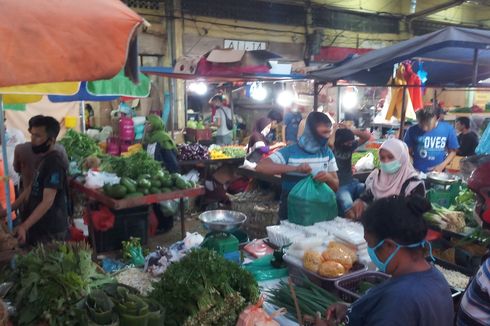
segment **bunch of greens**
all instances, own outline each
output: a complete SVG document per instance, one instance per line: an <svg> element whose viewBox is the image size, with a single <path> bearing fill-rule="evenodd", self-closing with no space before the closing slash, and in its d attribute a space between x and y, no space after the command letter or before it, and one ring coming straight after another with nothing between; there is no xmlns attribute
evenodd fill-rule
<svg viewBox="0 0 490 326"><path fill-rule="evenodd" d="M148 155L146 151L139 151L134 154L127 157L122 157L108 156L104 158L101 167L105 171L114 173L120 177L128 177L135 180L140 176L146 174L150 175L154 175L158 171L162 170L160 163L156 161Z"/></svg>
<svg viewBox="0 0 490 326"><path fill-rule="evenodd" d="M81 164L85 158L92 156L100 155L100 149L95 141L85 134L70 129L60 141L61 144L63 145L70 160L73 160Z"/></svg>
<svg viewBox="0 0 490 326"><path fill-rule="evenodd" d="M293 285L294 289L302 315L316 316L316 312L323 314L331 304L341 301L336 296L312 283L307 277L303 276L302 285ZM278 287L276 287L268 291L267 300L271 303L280 308L286 308L289 312L287 316L289 319L296 320L294 312L296 312L295 305L289 284L287 282L281 281Z"/></svg>
<svg viewBox="0 0 490 326"><path fill-rule="evenodd" d="M249 304L255 303L258 299L259 291L257 283L251 274L243 269L238 265L225 259L215 252L205 249L198 249L191 252L179 262L171 265L167 270L160 281L154 284L154 289L150 295L152 299L161 303L166 310L166 325L218 325L222 326L235 325L241 311Z"/></svg>
<svg viewBox="0 0 490 326"><path fill-rule="evenodd" d="M473 217L473 214L476 202L475 194L468 188L463 188L460 192L456 198L453 205L449 208L450 210L459 211L464 213L465 219L467 225L473 227L477 226L476 222Z"/></svg>
<svg viewBox="0 0 490 326"><path fill-rule="evenodd" d="M76 325L78 316L74 305L87 295L91 289L112 281L108 276L97 272L97 266L91 261L92 251L86 244L64 243L54 243L46 246L41 245L26 255L17 257L17 265L10 275L10 280L14 282L14 287L9 294L15 303L17 308L20 313L17 321L18 325L32 325L40 321L44 321L51 325Z"/></svg>

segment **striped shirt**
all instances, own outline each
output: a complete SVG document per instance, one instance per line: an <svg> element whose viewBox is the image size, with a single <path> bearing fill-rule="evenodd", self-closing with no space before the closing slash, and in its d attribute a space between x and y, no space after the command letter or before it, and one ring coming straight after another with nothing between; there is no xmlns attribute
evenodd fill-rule
<svg viewBox="0 0 490 326"><path fill-rule="evenodd" d="M487 258L478 271L475 277L470 284L463 297L458 315L457 322L457 326L490 325L490 258Z"/></svg>
<svg viewBox="0 0 490 326"><path fill-rule="evenodd" d="M325 147L319 152L314 154L306 152L296 144L294 144L281 149L268 157L275 163L280 164L284 164L292 166L298 166L304 163L309 165L312 169L312 175L316 175L319 171L332 172L336 172L338 169L334 155L330 148ZM306 176L306 175L298 173L290 173L282 177L282 189L289 192L293 188L296 183Z"/></svg>

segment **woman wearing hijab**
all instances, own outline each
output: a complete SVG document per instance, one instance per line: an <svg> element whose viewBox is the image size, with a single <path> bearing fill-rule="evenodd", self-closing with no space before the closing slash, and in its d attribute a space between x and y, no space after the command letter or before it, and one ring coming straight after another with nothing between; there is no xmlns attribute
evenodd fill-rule
<svg viewBox="0 0 490 326"><path fill-rule="evenodd" d="M311 173L316 181L325 182L332 190L337 191L339 183L336 171L338 170L334 155L327 145L328 139L331 133L332 122L326 115L320 112L313 112L309 114L303 134L297 143L286 147L274 153L266 159L259 162L256 168L257 172L273 175L282 174L282 189L279 216L282 219L287 219L287 198L292 188L301 180Z"/></svg>
<svg viewBox="0 0 490 326"><path fill-rule="evenodd" d="M171 173L176 173L180 171L177 159L177 151L176 146L173 140L165 130L164 124L162 119L154 114L147 117L147 122L145 128L145 135L143 139L143 144L149 155L157 161L161 162L164 167ZM159 204L153 204L153 210L158 220L158 228L160 232L165 232L171 230L173 226L173 216L165 216L161 209Z"/></svg>
<svg viewBox="0 0 490 326"><path fill-rule="evenodd" d="M380 169L374 170L368 177L365 184L366 189L359 199L355 201L353 207L356 218L360 218L367 205L378 199L393 196L404 196L419 195L425 198L425 187L423 181L419 179L419 174L415 169L411 163L407 145L399 139L389 139L383 143L379 150Z"/></svg>

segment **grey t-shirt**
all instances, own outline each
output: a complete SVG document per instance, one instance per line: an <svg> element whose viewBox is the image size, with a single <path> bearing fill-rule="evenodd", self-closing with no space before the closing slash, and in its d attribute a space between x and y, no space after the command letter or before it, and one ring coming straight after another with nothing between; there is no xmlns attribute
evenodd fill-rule
<svg viewBox="0 0 490 326"><path fill-rule="evenodd" d="M217 136L223 136L228 135L232 131L227 128L226 121L226 115L230 120L232 117L232 113L230 108L224 106L216 110L215 119L219 119L220 121L220 125L216 133Z"/></svg>
<svg viewBox="0 0 490 326"><path fill-rule="evenodd" d="M347 185L353 181L352 164L352 154L359 146L359 142L355 140L350 148L334 149L334 153L338 168L337 174L339 179L339 186Z"/></svg>

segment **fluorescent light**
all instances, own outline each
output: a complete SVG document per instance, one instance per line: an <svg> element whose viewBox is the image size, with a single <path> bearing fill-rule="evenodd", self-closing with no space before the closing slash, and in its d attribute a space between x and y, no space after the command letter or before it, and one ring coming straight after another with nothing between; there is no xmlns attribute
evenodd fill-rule
<svg viewBox="0 0 490 326"><path fill-rule="evenodd" d="M277 95L276 102L279 106L284 107L288 107L292 105L294 101L294 95L291 91L285 90L283 90Z"/></svg>
<svg viewBox="0 0 490 326"><path fill-rule="evenodd" d="M190 91L198 95L202 95L201 96L206 94L208 90L206 83L202 82L194 82L190 83L188 88L189 90Z"/></svg>
<svg viewBox="0 0 490 326"><path fill-rule="evenodd" d="M266 88L263 87L262 83L255 83L251 86L250 93L251 96L254 100L259 101L264 101L267 97L268 93Z"/></svg>

